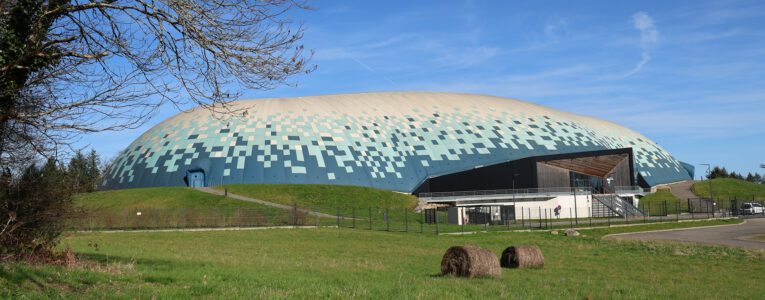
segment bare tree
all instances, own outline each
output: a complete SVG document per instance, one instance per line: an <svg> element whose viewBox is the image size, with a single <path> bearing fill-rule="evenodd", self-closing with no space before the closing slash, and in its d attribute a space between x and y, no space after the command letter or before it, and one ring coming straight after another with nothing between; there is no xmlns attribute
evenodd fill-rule
<svg viewBox="0 0 765 300"><path fill-rule="evenodd" d="M3 0L0 6L0 127L0 166L26 160L39 154L48 155L72 141L79 133L133 128L145 122L157 107L170 102L177 107L190 104L204 105L216 111L226 110L224 101L238 96L238 92L245 89L270 89L290 83L287 79L292 75L310 72L316 68L307 64L310 54L306 55L300 42L304 31L302 25L294 23L288 16L291 11L308 8L303 0L90 0Z"/></svg>

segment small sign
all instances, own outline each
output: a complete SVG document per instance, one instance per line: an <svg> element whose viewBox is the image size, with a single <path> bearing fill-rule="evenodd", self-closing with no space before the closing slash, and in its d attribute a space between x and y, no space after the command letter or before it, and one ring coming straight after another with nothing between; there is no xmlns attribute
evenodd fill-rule
<svg viewBox="0 0 765 300"><path fill-rule="evenodd" d="M139 210L136 214L137 216L141 216L142 214Z"/></svg>

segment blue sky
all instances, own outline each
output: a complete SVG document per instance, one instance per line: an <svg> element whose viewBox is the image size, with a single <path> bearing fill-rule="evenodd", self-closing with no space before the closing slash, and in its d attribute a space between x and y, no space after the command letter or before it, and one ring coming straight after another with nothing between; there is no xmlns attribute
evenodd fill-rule
<svg viewBox="0 0 765 300"><path fill-rule="evenodd" d="M515 98L566 111L605 119L631 128L654 140L680 160L696 165L697 177L703 173L701 163L724 166L737 172L765 172L759 165L765 163L765 1L364 1L316 1L314 10L294 14L307 28L303 44L316 52L311 62L319 66L315 73L292 78L297 87L284 87L268 91L241 91L243 99L380 91L433 91L473 93ZM114 156L147 129L178 112L176 107L163 108L146 126L133 130L83 136L77 147L91 146L107 157Z"/></svg>

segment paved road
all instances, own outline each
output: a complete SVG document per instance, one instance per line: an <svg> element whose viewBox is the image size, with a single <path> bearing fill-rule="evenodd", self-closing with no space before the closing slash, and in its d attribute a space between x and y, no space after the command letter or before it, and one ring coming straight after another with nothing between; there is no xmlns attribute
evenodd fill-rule
<svg viewBox="0 0 765 300"><path fill-rule="evenodd" d="M692 185L699 181L690 180L671 184L669 185L670 191L672 194L681 199L684 200L691 198L697 198L698 196L693 193L691 189Z"/></svg>
<svg viewBox="0 0 765 300"><path fill-rule="evenodd" d="M747 240L746 238L751 236L765 234L765 218L748 219L742 224L717 226L659 231L607 235L605 238L632 239L651 240L668 240L727 246L765 250L765 242L761 241Z"/></svg>

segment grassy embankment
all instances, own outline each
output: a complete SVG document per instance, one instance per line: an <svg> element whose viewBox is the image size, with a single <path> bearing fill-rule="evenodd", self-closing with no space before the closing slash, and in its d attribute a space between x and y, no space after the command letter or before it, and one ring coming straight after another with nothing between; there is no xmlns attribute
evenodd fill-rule
<svg viewBox="0 0 765 300"><path fill-rule="evenodd" d="M760 298L765 290L756 275L765 272L765 256L764 252L730 248L657 242L601 240L601 236L608 233L687 226L692 223L679 223L587 230L579 237L568 237L541 232L527 233L490 233L450 236L393 233L344 229L325 229L180 232L76 233L64 240L80 256L95 263L74 270L57 267L32 267L16 264L0 264L0 297L11 298L65 297L70 298L172 298L202 297L225 298L311 298L444 298L475 299L560 298L583 299L636 298L655 299L696 298L724 299L729 298ZM545 256L545 267L540 269L503 269L501 278L468 279L438 276L441 257L450 245L471 244L486 248L498 255L508 245L539 245ZM730 223L738 220L692 222L696 225Z"/></svg>
<svg viewBox="0 0 765 300"><path fill-rule="evenodd" d="M753 200L765 200L765 185L748 182L743 180L728 178L717 178L712 180L712 188L713 194L716 200L720 199L724 201L732 200L734 198L740 201ZM698 182L693 185L693 192L701 197L709 199L710 195L710 184L708 180L704 181Z"/></svg>
<svg viewBox="0 0 765 300"><path fill-rule="evenodd" d="M85 209L87 215L76 218L77 222L73 227L79 229L98 229L121 228L127 229L150 228L199 227L246 226L270 226L289 225L295 223L306 225L335 225L337 220L298 213L297 217L293 216L293 211L227 197L210 194L184 187L164 187L107 191L76 195L74 201L75 206ZM379 217L384 217L384 208L397 210L405 208L410 209L416 207L416 198L412 196L383 190L350 186L302 185L229 185L229 190L234 193L271 202L288 205L298 204L298 207L333 214L337 213L336 207L342 207L341 214L348 217L352 216L351 205L375 208L375 222L380 223ZM412 216L412 221L419 220Z"/></svg>
<svg viewBox="0 0 765 300"><path fill-rule="evenodd" d="M225 185L229 192L248 197L286 205L294 205L296 202L298 206L315 208L319 211L330 213L336 213L337 208L345 209L350 207L365 208L371 207L385 209L401 209L405 208L412 209L417 206L417 198L411 195L366 187L333 185L273 184L238 184L236 185ZM215 186L216 189L223 190L224 186Z"/></svg>
<svg viewBox="0 0 765 300"><path fill-rule="evenodd" d="M659 215L676 214L678 210L681 212L688 211L688 205L687 201L684 201L672 194L669 189L660 189L639 199L639 207L643 212L648 213L653 216Z"/></svg>

